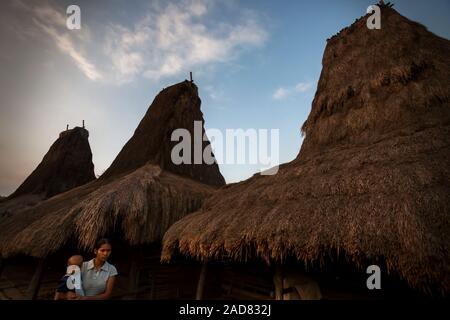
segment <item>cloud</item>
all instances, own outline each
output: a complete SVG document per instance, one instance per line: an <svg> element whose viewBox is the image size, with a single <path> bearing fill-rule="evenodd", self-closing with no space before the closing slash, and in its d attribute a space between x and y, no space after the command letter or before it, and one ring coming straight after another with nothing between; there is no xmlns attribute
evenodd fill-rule
<svg viewBox="0 0 450 320"><path fill-rule="evenodd" d="M201 1L190 1L177 4L173 3L149 13L132 29L128 29L121 26L114 26L110 39L115 39L110 42L107 51L126 59L133 54L138 54L145 58L134 75L140 74L143 67L142 75L147 78L156 80L186 72L196 67L214 63L225 63L235 58L241 49L261 46L267 40L267 34L253 17L235 25L219 23L207 27L208 10L212 7L208 7ZM123 71L117 65L113 59L116 69L124 75Z"/></svg>
<svg viewBox="0 0 450 320"><path fill-rule="evenodd" d="M57 8L46 2L33 6L19 0L15 2L15 6L31 14L33 23L53 40L57 48L62 52L68 55L79 69L83 72L86 77L94 81L102 79L102 74L97 68L87 57L83 52L82 46L77 47L76 43L84 43L89 40L90 37L88 28L86 27L76 31L71 31L66 28L66 21L65 10L62 8Z"/></svg>
<svg viewBox="0 0 450 320"><path fill-rule="evenodd" d="M73 60L78 68L91 80L100 80L102 77L101 73L97 70L96 66L92 63L76 48L74 43L71 39L67 34L60 34L55 28L47 26L43 24L37 20L34 20L35 24L52 37L55 42L56 46L64 53L68 54Z"/></svg>
<svg viewBox="0 0 450 320"><path fill-rule="evenodd" d="M290 90L281 87L277 89L273 95L273 99L279 99L277 100L285 98L288 95L289 91Z"/></svg>
<svg viewBox="0 0 450 320"><path fill-rule="evenodd" d="M120 85L131 82L140 76L157 81L162 78L185 74L189 71L219 63L227 63L237 58L242 51L262 46L267 41L267 33L259 23L257 15L250 11L239 14L234 12L233 21L221 19L221 12L218 4L199 0L182 0L176 3L154 3L134 25L125 26L116 22L104 24L103 28L96 29L95 40L89 28L83 20L81 30L72 31L65 27L66 20L65 9L48 2L34 6L19 0L19 7L30 12L33 16L33 20L40 30L50 37L61 52L67 54L88 79Z"/></svg>
<svg viewBox="0 0 450 320"><path fill-rule="evenodd" d="M305 92L309 90L312 86L312 84L311 82L305 83L302 82L298 83L295 87L295 91L298 92Z"/></svg>
<svg viewBox="0 0 450 320"><path fill-rule="evenodd" d="M307 91L312 88L313 83L309 82L300 82L294 86L288 87L280 87L276 89L272 96L273 99L280 100L287 98L289 96L293 95L297 93L302 93Z"/></svg>

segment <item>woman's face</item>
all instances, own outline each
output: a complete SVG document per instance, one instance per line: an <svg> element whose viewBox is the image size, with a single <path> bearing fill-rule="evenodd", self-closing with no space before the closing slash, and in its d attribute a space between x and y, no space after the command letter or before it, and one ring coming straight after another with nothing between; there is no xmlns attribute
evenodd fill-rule
<svg viewBox="0 0 450 320"><path fill-rule="evenodd" d="M112 249L110 244L102 244L99 249L97 249L95 253L96 255L96 257L99 261L106 262L109 257L111 253L111 249Z"/></svg>

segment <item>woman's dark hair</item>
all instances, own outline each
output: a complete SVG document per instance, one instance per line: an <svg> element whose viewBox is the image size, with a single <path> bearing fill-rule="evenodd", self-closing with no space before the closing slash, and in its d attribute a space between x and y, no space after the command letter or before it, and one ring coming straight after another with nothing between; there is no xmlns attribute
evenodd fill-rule
<svg viewBox="0 0 450 320"><path fill-rule="evenodd" d="M99 250L102 245L107 244L111 245L111 241L110 240L106 238L103 238L99 240L95 243L94 249Z"/></svg>

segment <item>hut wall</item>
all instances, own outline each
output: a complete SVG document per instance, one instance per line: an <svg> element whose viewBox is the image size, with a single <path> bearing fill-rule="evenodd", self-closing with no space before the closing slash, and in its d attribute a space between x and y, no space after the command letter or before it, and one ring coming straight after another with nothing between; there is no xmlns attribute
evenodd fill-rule
<svg viewBox="0 0 450 320"><path fill-rule="evenodd" d="M250 263L216 262L210 262L208 268L208 272L206 276L206 283L204 299L210 299L249 300L266 300L273 299L274 295L273 272L270 267L262 263Z"/></svg>
<svg viewBox="0 0 450 320"><path fill-rule="evenodd" d="M426 298L420 291L410 288L405 281L400 280L398 276L387 272L388 269L382 257L376 260L366 260L359 268L349 260L345 253L341 251L339 255L335 251L331 251L328 256L324 257L321 263L310 265L306 269L304 264L296 261L292 257L283 264L284 274L291 274L291 279L284 279L286 284L291 280L291 284L306 276L317 283L320 289L321 295L323 300L371 300L408 298L415 299ZM381 290L368 290L366 283L367 279L370 275L366 273L366 267L373 264L379 265L382 271L381 278Z"/></svg>
<svg viewBox="0 0 450 320"><path fill-rule="evenodd" d="M4 260L4 268L2 273L0 276L0 300L15 300L28 299L29 297L27 291L34 274L38 265L39 259L20 256ZM58 282L65 273L66 267L65 262L68 258L64 256L52 255L46 262L40 281L38 293L35 299L40 300L49 300L53 299Z"/></svg>
<svg viewBox="0 0 450 320"><path fill-rule="evenodd" d="M113 252L109 262L115 266L119 273L113 292L112 299L194 299L197 283L201 268L201 264L195 261L178 258L170 264L160 264L160 258L161 246L150 246L142 249L143 253L133 269L132 260L135 256L129 246L114 245ZM0 300L18 300L26 298L29 285L38 264L38 259L30 257L15 257L4 261L4 268L0 278ZM36 299L53 300L58 281L65 274L67 258L78 251L66 249L49 257L43 272L38 293ZM130 290L130 278L137 283L136 289ZM92 259L92 254L84 253L85 261ZM134 271L134 274L129 273Z"/></svg>
<svg viewBox="0 0 450 320"><path fill-rule="evenodd" d="M139 264L139 274L137 292L130 292L129 284L131 264L129 250L115 250L110 260L117 268L119 272L118 280L113 292L113 299L124 299L131 296L135 299L194 299L201 268L201 263L191 260L178 257L169 264L160 264L160 246L144 248L144 252ZM365 283L368 276L364 270L359 270L350 264L339 259L339 263L326 260L322 266L310 266L307 270L307 274L317 281L322 294L322 299L328 300L343 299L362 299L367 300L409 298L427 298L420 291L410 289L405 282L400 280L394 275L387 275L382 261L377 262L382 270L382 290L368 290ZM274 299L273 269L262 263L255 263L209 262L206 277L203 299L258 300ZM25 298L31 280L38 264L38 259L22 256L3 260L3 271L0 276L0 300L12 299L16 300ZM43 273L39 291L36 300L53 299L58 282L65 272L67 258L75 252L62 251L49 257ZM283 268L304 270L304 266L300 263L291 262L283 264ZM86 260L90 259L90 255L84 254Z"/></svg>
<svg viewBox="0 0 450 320"><path fill-rule="evenodd" d="M120 252L115 251L115 259L110 261L115 265L118 270L119 274L113 294L113 299L124 299L153 300L168 299L172 300L181 299L194 299L195 295L196 287L201 267L200 263L194 261L181 258L175 259L171 264L161 264L160 259L161 249L160 245L154 245L141 248L141 255L136 263L131 259L136 259L136 253L124 247ZM135 289L131 289L130 282L136 283Z"/></svg>

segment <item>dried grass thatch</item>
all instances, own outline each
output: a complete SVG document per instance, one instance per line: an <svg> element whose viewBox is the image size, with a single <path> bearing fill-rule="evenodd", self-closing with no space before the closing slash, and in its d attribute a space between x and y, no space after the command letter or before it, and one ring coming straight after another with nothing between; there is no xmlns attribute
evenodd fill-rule
<svg viewBox="0 0 450 320"><path fill-rule="evenodd" d="M189 213L199 209L204 198L210 195L224 180L216 164L210 165L203 164L191 169L188 165L173 170L166 164L168 148L170 144L170 133L163 123L168 123L167 127L193 129L193 120L203 121L196 85L189 82L183 82L163 90L155 99L133 136L120 153L109 170L97 180L49 199L35 206L0 219L0 254L5 257L20 253L38 257L43 257L57 250L69 240L75 241L82 249L92 249L97 239L107 234L122 233L124 241L131 245L145 244L161 240L163 235L170 225Z"/></svg>
<svg viewBox="0 0 450 320"><path fill-rule="evenodd" d="M79 127L61 132L58 139L53 143L41 162L37 167L25 180L14 193L0 201L0 221L4 217L13 215L16 212L29 208L46 199L74 188L95 180L94 166L92 162L92 154L88 139L89 133L86 129Z"/></svg>
<svg viewBox="0 0 450 320"><path fill-rule="evenodd" d="M212 192L215 188L173 174L162 170L157 166L149 164L142 167L129 174L112 180L108 183L102 184L97 182L91 183L50 199L33 208L17 213L14 218L4 221L1 226L2 234L0 238L0 251L4 257L19 253L39 257L45 256L61 247L70 239L77 241L81 249L92 249L97 239L111 232L122 232L125 241L131 245L144 244L159 241L169 226L187 214L198 209L201 205L203 199Z"/></svg>
<svg viewBox="0 0 450 320"><path fill-rule="evenodd" d="M394 271L414 287L425 289L436 287L446 294L450 289L450 42L432 34L419 24L410 21L388 7L382 7L382 30L367 30L364 17L329 41L324 54L322 72L311 112L303 127L305 138L298 157L292 162L281 166L278 174L271 176L256 175L246 181L225 187L206 201L201 210L186 217L174 224L164 236L162 260L167 261L177 252L200 259L212 259L227 256L242 261L255 257L281 261L291 255L307 264L318 261L333 250L342 251L357 264L368 259L384 258L390 272Z"/></svg>
<svg viewBox="0 0 450 320"><path fill-rule="evenodd" d="M138 126L133 136L126 144L108 169L101 178L110 178L122 173L134 170L147 163L153 163L168 171L214 186L220 186L225 185L225 181L216 163L210 164L205 163L192 165L188 164L174 165L171 159L171 152L173 147L178 141L171 141L172 132L176 129L183 128L189 131L190 135L194 138L194 121L204 122L200 107L201 101L198 95L198 89L195 84L186 80L186 81L170 86L159 93ZM204 148L209 145L210 141L202 141ZM191 163L194 163L194 156L192 151ZM205 132L203 125L201 138Z"/></svg>
<svg viewBox="0 0 450 320"><path fill-rule="evenodd" d="M89 134L86 129L79 127L74 128L60 133L59 137L52 145L44 157L42 161L37 167L8 199L16 198L25 195L35 194L40 195L44 198L48 198L89 182L95 180L94 167L92 160L92 154L88 139Z"/></svg>

